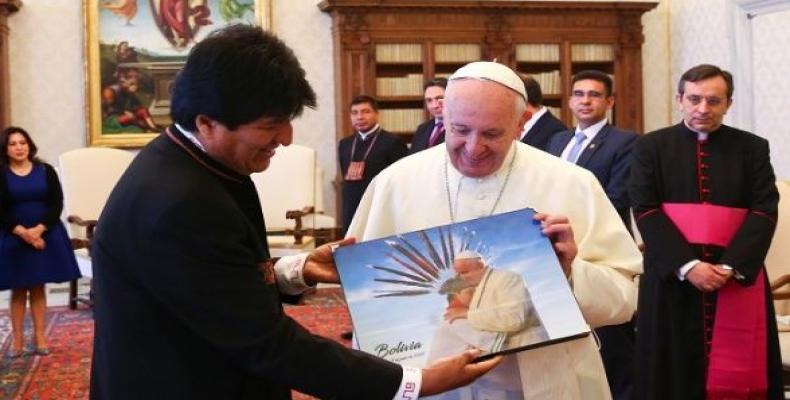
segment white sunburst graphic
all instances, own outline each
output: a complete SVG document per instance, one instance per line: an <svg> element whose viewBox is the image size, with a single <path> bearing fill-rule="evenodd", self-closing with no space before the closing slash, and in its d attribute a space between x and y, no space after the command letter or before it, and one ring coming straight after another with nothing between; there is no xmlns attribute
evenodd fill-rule
<svg viewBox="0 0 790 400"><path fill-rule="evenodd" d="M388 247L383 265L369 264L365 266L380 273L373 281L388 284L387 288L374 290L373 298L420 296L434 294L447 295L455 293L469 286L457 277L452 267L455 255L468 250L474 251L487 260L488 247L479 240L475 231L463 226L455 233L448 227L433 229L433 241L427 231L416 232L410 240L402 234L384 241Z"/></svg>

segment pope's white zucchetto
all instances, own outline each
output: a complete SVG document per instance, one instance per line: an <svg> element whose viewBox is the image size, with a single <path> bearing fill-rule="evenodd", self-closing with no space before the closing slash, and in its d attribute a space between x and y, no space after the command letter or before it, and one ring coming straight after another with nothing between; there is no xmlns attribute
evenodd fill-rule
<svg viewBox="0 0 790 400"><path fill-rule="evenodd" d="M449 81L464 79L479 79L492 81L502 85L514 91L527 100L527 96L524 84L520 77L510 68L502 64L495 62L480 61L467 64L457 70L449 79Z"/></svg>
<svg viewBox="0 0 790 400"><path fill-rule="evenodd" d="M464 250L460 252L454 257L454 260L481 259L482 259L482 255L475 251L469 250Z"/></svg>

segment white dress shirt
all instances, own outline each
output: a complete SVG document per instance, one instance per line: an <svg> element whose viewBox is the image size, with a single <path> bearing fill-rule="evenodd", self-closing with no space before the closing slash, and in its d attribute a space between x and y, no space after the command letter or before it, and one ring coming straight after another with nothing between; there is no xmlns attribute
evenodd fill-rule
<svg viewBox="0 0 790 400"><path fill-rule="evenodd" d="M542 116L548 112L547 108L542 106L539 110L534 113L529 120L525 123L522 131L519 140L523 141L524 138L530 130Z"/></svg>
<svg viewBox="0 0 790 400"><path fill-rule="evenodd" d="M597 135L603 127L607 124L608 120L604 119L590 126L585 129L581 129L578 124L574 133L584 132L586 138L583 143L580 152L579 150L579 155L583 153L583 152L592 141ZM568 155L571 149L575 143L575 139L572 138L568 143L562 153L560 158L567 160Z"/></svg>

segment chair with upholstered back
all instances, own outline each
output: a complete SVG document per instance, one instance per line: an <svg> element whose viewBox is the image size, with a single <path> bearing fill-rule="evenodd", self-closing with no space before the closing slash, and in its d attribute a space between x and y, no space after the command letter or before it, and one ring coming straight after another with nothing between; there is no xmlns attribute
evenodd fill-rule
<svg viewBox="0 0 790 400"><path fill-rule="evenodd" d="M316 208L324 208L317 200L320 195L320 170L316 166L316 153L314 149L296 144L278 148L268 167L265 171L251 175L259 196L266 222L268 240L271 252L274 257L300 252L314 248L316 243L313 234L324 228L334 227L334 218L316 213Z"/></svg>
<svg viewBox="0 0 790 400"><path fill-rule="evenodd" d="M88 278L92 277L92 266L89 253L90 243L98 219L110 193L121 176L134 158L134 154L128 151L109 148L92 147L73 150L62 154L59 158L59 170L64 196L64 213L67 217L67 225L80 269L83 276ZM76 281L72 281L70 286L69 303L70 308L76 308L77 302L86 300L77 296L77 290Z"/></svg>
<svg viewBox="0 0 790 400"><path fill-rule="evenodd" d="M790 181L776 181L780 196L778 219L776 229L771 246L766 257L765 263L771 286L777 318L784 376L785 386L790 382L790 300L790 251L790 204Z"/></svg>

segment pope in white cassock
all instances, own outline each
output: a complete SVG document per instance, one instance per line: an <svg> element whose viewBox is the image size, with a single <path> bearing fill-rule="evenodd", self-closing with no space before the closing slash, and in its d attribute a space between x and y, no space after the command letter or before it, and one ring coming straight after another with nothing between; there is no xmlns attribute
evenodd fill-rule
<svg viewBox="0 0 790 400"><path fill-rule="evenodd" d="M550 239L586 321L592 328L623 323L631 319L636 307L637 288L632 278L642 272L641 255L595 177L588 171L518 141L520 130L527 117L525 88L517 75L506 66L491 62L474 62L459 69L449 80L444 100L445 146L437 146L402 159L378 175L368 187L347 234L363 241L531 207L538 211L543 231ZM589 337L513 354L497 368L518 368L525 399L611 399L602 362L593 337Z"/></svg>

